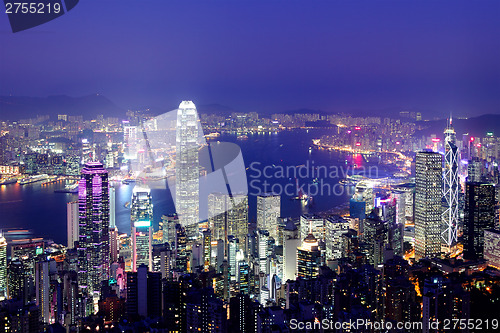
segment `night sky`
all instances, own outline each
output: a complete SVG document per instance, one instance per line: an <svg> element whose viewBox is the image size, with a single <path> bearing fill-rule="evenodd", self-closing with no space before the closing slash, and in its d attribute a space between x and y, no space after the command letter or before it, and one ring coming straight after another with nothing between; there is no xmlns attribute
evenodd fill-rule
<svg viewBox="0 0 500 333"><path fill-rule="evenodd" d="M64 94L74 96L101 93L123 108L158 107L176 106L182 99L191 99L200 104L220 103L242 111L281 111L302 108L319 109L331 112L358 110L368 111L402 109L460 115L474 115L486 113L500 113L500 1L342 1L208 0L193 1L157 0L82 0L72 11L53 21L26 31L12 34L5 13L0 13L0 95L42 96Z"/></svg>

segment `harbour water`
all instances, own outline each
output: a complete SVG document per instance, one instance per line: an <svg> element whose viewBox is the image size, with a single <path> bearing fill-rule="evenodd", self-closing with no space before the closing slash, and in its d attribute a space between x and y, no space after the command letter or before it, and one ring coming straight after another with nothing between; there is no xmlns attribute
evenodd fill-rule
<svg viewBox="0 0 500 333"><path fill-rule="evenodd" d="M249 182L249 191L250 221L254 222L256 218L256 202L255 195L266 190L282 191L282 216L298 217L301 213L326 211L347 202L353 190L338 184L344 173L360 172L370 176L385 177L387 170L380 169L374 161L368 161L360 155L345 156L340 153L323 150L310 149L312 139L328 133L328 129L286 131L272 134L248 134L248 138L244 140L238 139L236 135L220 135L216 140L237 143L241 148L247 169L247 178ZM63 182L43 186L39 183L25 185L11 184L0 186L0 229L8 230L16 228L29 229L34 237L42 237L53 240L57 243L66 244L66 203L77 200L77 195L69 193L55 193L54 190L64 187ZM124 205L130 201L134 184L112 183L116 190L116 223L120 233L130 233L130 210ZM156 229L162 215L176 212L168 189L152 189L154 211L154 225ZM310 194L314 197L307 206L303 200L293 200L301 190L303 194Z"/></svg>

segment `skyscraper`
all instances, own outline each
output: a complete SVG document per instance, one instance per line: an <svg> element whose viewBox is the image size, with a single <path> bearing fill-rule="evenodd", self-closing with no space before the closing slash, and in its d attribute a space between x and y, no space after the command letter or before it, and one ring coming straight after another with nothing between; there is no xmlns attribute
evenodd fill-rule
<svg viewBox="0 0 500 333"><path fill-rule="evenodd" d="M451 118L444 133L445 137L445 146L443 182L443 197L442 204L443 208L442 213L441 237L443 245L449 249L458 242L459 204L459 191L460 185L458 165L459 157L459 151L456 145L456 140L455 133Z"/></svg>
<svg viewBox="0 0 500 333"><path fill-rule="evenodd" d="M229 268L231 281L236 281L237 277L237 256L239 248L239 244L238 239L233 236L229 236L228 239L227 250L227 254L228 262L230 266Z"/></svg>
<svg viewBox="0 0 500 333"><path fill-rule="evenodd" d="M313 234L309 234L302 242L302 246L297 249L297 277L305 279L311 279L315 278L319 275L320 259L320 252L318 242Z"/></svg>
<svg viewBox="0 0 500 333"><path fill-rule="evenodd" d="M137 126L135 126L131 125L129 121L124 121L123 123L124 137L124 158L128 160L137 158Z"/></svg>
<svg viewBox="0 0 500 333"><path fill-rule="evenodd" d="M268 273L267 266L268 245L269 237L269 232L266 230L261 229L263 230L258 230L258 250L259 266L260 272Z"/></svg>
<svg viewBox="0 0 500 333"><path fill-rule="evenodd" d="M153 206L150 188L142 186L134 186L131 203L132 253L132 270L135 272L142 263L152 270L152 234Z"/></svg>
<svg viewBox="0 0 500 333"><path fill-rule="evenodd" d="M417 152L416 159L415 219L415 257L417 260L425 257L432 257L440 254L441 246L440 228L441 220L442 190L442 164L443 158L441 154L430 151Z"/></svg>
<svg viewBox="0 0 500 333"><path fill-rule="evenodd" d="M186 226L199 223L199 179L200 175L199 162L199 134L201 129L194 103L190 101L183 101L179 106L177 114L176 147L176 159L175 163L176 181L175 205L179 220L182 226Z"/></svg>
<svg viewBox="0 0 500 333"><path fill-rule="evenodd" d="M212 250L211 245L211 233L210 229L208 229L203 231L203 254L204 270L208 272L210 265L211 267L211 254Z"/></svg>
<svg viewBox="0 0 500 333"><path fill-rule="evenodd" d="M348 221L340 216L331 216L325 220L325 232L326 254L326 260L336 259L340 259L342 256L342 234L346 233L349 228L349 221Z"/></svg>
<svg viewBox="0 0 500 333"><path fill-rule="evenodd" d="M160 225L162 232L162 240L163 244L168 242L170 246L174 246L175 242L176 235L176 225L179 222L178 217L176 214L172 214L168 215L162 215Z"/></svg>
<svg viewBox="0 0 500 333"><path fill-rule="evenodd" d="M172 260L173 262L173 257L171 249L169 243L165 243L161 244L153 244L153 272L162 272L162 278L170 278L172 274L173 265Z"/></svg>
<svg viewBox="0 0 500 333"><path fill-rule="evenodd" d="M176 234L174 251L175 255L175 269L183 273L186 273L188 269L189 253L187 249L187 244L186 233L185 228L180 224L176 224Z"/></svg>
<svg viewBox="0 0 500 333"><path fill-rule="evenodd" d="M477 259L483 255L484 245L484 230L495 228L495 212L496 208L495 187L493 184L466 182L464 230L464 259Z"/></svg>
<svg viewBox="0 0 500 333"><path fill-rule="evenodd" d="M76 201L67 203L67 243L68 241L67 247L70 249L74 248L75 242L79 241L79 205L78 201Z"/></svg>
<svg viewBox="0 0 500 333"><path fill-rule="evenodd" d="M482 180L482 171L483 165L482 167L482 162L478 157L474 157L468 161L467 168L467 181L470 182L481 182Z"/></svg>
<svg viewBox="0 0 500 333"><path fill-rule="evenodd" d="M495 269L500 269L500 230L489 229L484 231L484 245L483 258L488 261L488 265L497 268Z"/></svg>
<svg viewBox="0 0 500 333"><path fill-rule="evenodd" d="M305 214L300 216L300 239L302 240L306 238L309 233L312 233L316 239L321 240L325 240L325 225L324 218L320 216L312 214Z"/></svg>
<svg viewBox="0 0 500 333"><path fill-rule="evenodd" d="M289 280L295 280L296 276L297 268L297 249L300 245L299 231L294 222L290 219L284 229L283 234L284 241L283 242L283 281L285 282Z"/></svg>
<svg viewBox="0 0 500 333"><path fill-rule="evenodd" d="M221 193L212 193L208 195L208 200L209 226L213 233L212 238L213 240L217 240L221 239L226 241L226 236L231 235L239 239L240 243L244 243L248 230L248 198L246 195L236 194L229 195Z"/></svg>
<svg viewBox="0 0 500 333"><path fill-rule="evenodd" d="M36 304L39 308L40 312L40 321L48 325L50 318L50 301L49 297L50 293L49 268L49 262L45 260L36 263L35 268L35 276L36 298Z"/></svg>
<svg viewBox="0 0 500 333"><path fill-rule="evenodd" d="M0 230L0 301L1 301L6 298L7 284L7 244L6 240L3 236L3 235Z"/></svg>
<svg viewBox="0 0 500 333"><path fill-rule="evenodd" d="M131 272L127 273L127 296L126 311L128 316L144 316L159 317L161 313L161 282L162 274L159 272L148 272L148 267L145 265L140 265L135 272Z"/></svg>
<svg viewBox="0 0 500 333"><path fill-rule="evenodd" d="M109 242L109 194L108 173L100 162L87 162L81 172L81 177L79 183L79 240L78 244L79 278L79 283L82 290L86 290L90 296L99 292L101 281L108 280L110 255Z"/></svg>
<svg viewBox="0 0 500 333"><path fill-rule="evenodd" d="M257 229L269 230L269 235L278 241L278 219L281 214L281 201L279 195L269 194L264 194L266 195L257 196Z"/></svg>

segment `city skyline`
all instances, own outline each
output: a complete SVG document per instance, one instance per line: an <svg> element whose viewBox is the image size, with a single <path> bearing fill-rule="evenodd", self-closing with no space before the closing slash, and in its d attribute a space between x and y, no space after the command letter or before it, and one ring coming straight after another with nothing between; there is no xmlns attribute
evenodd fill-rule
<svg viewBox="0 0 500 333"><path fill-rule="evenodd" d="M216 333L323 331L412 333L498 331L500 295L500 19L500 2L382 0L326 1L227 0L211 1L103 1L55 0L28 4L5 1L5 13L0 12L0 319L0 333L76 332L193 332Z"/></svg>

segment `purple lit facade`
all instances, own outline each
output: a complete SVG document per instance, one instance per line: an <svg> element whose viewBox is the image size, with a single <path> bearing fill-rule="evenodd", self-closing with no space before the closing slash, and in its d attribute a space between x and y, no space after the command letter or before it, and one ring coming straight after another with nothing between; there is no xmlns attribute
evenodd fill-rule
<svg viewBox="0 0 500 333"><path fill-rule="evenodd" d="M98 294L99 292L101 281L107 280L109 276L109 262L110 258L109 233L110 212L109 205L109 190L108 173L100 162L87 162L81 172L78 195L79 197L79 232L78 254L79 266L79 284L82 291L86 290L89 296Z"/></svg>

